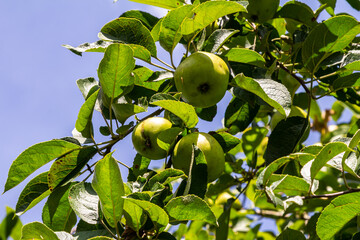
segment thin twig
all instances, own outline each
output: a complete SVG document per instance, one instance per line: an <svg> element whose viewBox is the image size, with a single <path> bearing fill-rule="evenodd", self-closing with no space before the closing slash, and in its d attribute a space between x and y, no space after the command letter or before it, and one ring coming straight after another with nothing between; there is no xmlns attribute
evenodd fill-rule
<svg viewBox="0 0 360 240"><path fill-rule="evenodd" d="M173 66L172 66L164 61L158 58L159 57L154 57L154 58L163 64L175 70L176 68Z"/></svg>
<svg viewBox="0 0 360 240"><path fill-rule="evenodd" d="M304 200L318 198L331 198L336 197L347 194L355 192L360 192L360 188L356 189L349 189L344 191L332 193L327 194L317 195L302 196L301 198Z"/></svg>
<svg viewBox="0 0 360 240"><path fill-rule="evenodd" d="M285 66L281 63L278 63L279 66L293 77L300 83L308 95L310 95L312 99L316 99L315 98L312 94L308 87L306 86L305 81L292 72ZM312 84L312 81L311 82Z"/></svg>
<svg viewBox="0 0 360 240"><path fill-rule="evenodd" d="M112 236L113 237L116 239L119 239L118 236L115 235L107 226L102 219L100 221L101 223L105 228Z"/></svg>

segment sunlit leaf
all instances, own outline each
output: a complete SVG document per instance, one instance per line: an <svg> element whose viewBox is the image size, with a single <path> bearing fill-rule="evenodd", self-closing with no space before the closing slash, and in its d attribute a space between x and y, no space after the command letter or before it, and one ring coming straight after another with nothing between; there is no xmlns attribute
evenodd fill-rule
<svg viewBox="0 0 360 240"><path fill-rule="evenodd" d="M133 85L134 81L134 77L132 72L135 66L135 61L133 57L133 52L131 48L123 44L112 44L106 49L104 57L100 63L98 71L98 74L101 86L104 93L109 99L113 99L121 95L129 86Z"/></svg>
<svg viewBox="0 0 360 240"><path fill-rule="evenodd" d="M243 74L239 74L233 79L239 87L253 93L258 96L271 106L277 110L283 115L288 116L290 112L291 108L291 104L292 100L289 92L285 86L273 80L269 79L254 79L247 77L246 78Z"/></svg>
<svg viewBox="0 0 360 240"><path fill-rule="evenodd" d="M145 27L140 20L134 18L130 18L120 17L104 25L101 30L100 35L99 33L101 39L115 41L127 44L134 44L142 46L146 48L150 52L153 57L157 55L155 43L151 35L150 30Z"/></svg>
<svg viewBox="0 0 360 240"><path fill-rule="evenodd" d="M112 156L112 153L108 153L103 159L98 161L95 167L94 176L92 182L92 186L98 195L100 199L101 205L101 209L108 223L113 227L121 220L123 209L124 201L123 197L125 192L123 183L119 167L116 161Z"/></svg>
<svg viewBox="0 0 360 240"><path fill-rule="evenodd" d="M360 192L355 192L340 196L331 201L331 202L322 212L318 220L316 228L318 236L322 239L331 239L337 232L341 230L343 226L358 214L360 210Z"/></svg>
<svg viewBox="0 0 360 240"><path fill-rule="evenodd" d="M198 197L194 195L188 195L186 196L176 197L169 201L167 205L165 206L165 210L168 214L170 218L170 222L177 221L198 220L206 222L211 224L217 226L217 223L215 215L205 201Z"/></svg>
<svg viewBox="0 0 360 240"><path fill-rule="evenodd" d="M307 37L303 44L302 53L302 58L305 65L307 69L311 72L315 72L319 66L320 63L334 52L340 51L344 48L353 40L356 35L360 33L360 23L354 18L350 16L346 15L340 15L331 18L325 21L314 28Z"/></svg>
<svg viewBox="0 0 360 240"><path fill-rule="evenodd" d="M52 160L58 158L79 148L79 146L75 144L62 140L53 140L49 141L36 144L27 149L18 156L13 162L11 166L8 174L8 178L6 183L4 192L5 192L19 184L21 182L32 173L36 170Z"/></svg>

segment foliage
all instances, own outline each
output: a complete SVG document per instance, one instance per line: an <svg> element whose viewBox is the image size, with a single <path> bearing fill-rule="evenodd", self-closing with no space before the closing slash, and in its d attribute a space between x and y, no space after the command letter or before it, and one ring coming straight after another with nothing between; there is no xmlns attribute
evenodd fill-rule
<svg viewBox="0 0 360 240"><path fill-rule="evenodd" d="M360 189L359 175L360 107L360 23L348 14L334 15L335 1L320 1L322 7L314 10L302 2L290 1L279 7L279 1L263 1L259 5L253 1L216 1L196 0L186 4L184 0L133 0L137 2L169 9L167 15L159 19L149 13L133 10L104 25L99 34L100 40L75 47L63 45L76 54L81 55L85 52L98 52L104 56L99 64L97 80L91 77L77 80L77 84L85 100L80 110L72 136L40 143L28 148L15 159L10 169L4 192L12 189L45 164L52 162L50 169L29 181L19 197L15 212L20 215L28 211L42 200L47 198L42 215L43 223L35 222L24 225L18 237L21 224L13 210L8 209L8 214L1 224L1 240L10 236L16 239L179 239L327 239L357 239ZM208 184L205 156L197 147L193 147L188 176L183 172L172 167L172 147L183 137L197 130L198 122L214 120L218 107L198 108L184 102L174 84L175 65L173 60L174 50L177 45L184 45L184 59L194 52L203 51L214 53L225 61L231 72L227 92L233 99L220 102L225 106L224 127L209 132L222 147L225 157L225 169L218 179ZM135 127L144 120L162 114L172 122L172 128L157 136L157 144L169 153L161 169L149 168L151 160L137 153L131 168L113 156L116 146L132 133ZM333 107L322 112L317 101L325 96L334 100ZM160 46L168 52L171 60L168 64L160 59L157 51ZM307 113L307 117L289 115L292 106L300 107ZM275 221L279 232L263 231L262 224ZM283 119L270 131L270 122L275 113L283 115ZM305 144L316 132L320 133L320 143L312 145ZM92 122L94 113L103 116L104 124L97 126ZM347 122L340 122L345 109L351 110L352 118ZM318 21L319 14L325 10L332 16L322 22ZM128 179L121 177L120 166L128 169ZM100 133L109 140L99 143L94 136ZM348 0L352 7L359 9L357 2ZM136 114L149 112L140 120ZM228 197L224 200L217 199L219 195ZM152 69L138 64L143 62ZM92 158L100 159L90 164Z"/></svg>

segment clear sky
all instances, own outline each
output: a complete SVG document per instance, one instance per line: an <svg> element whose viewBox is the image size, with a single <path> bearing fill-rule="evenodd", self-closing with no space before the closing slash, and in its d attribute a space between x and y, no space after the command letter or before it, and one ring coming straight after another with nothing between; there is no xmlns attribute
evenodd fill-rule
<svg viewBox="0 0 360 240"><path fill-rule="evenodd" d="M116 18L124 12L133 9L140 9L158 16L163 16L167 12L161 9L123 0L114 3L110 0L0 0L0 30L1 34L0 43L0 104L2 112L0 119L1 136L0 141L0 157L1 161L0 176L0 185L3 190L8 171L13 160L26 148L40 142L71 135L78 112L83 102L83 98L75 83L77 79L89 77L97 77L96 71L102 56L100 53L85 53L82 58L61 47L62 43L76 46L85 42L93 42L97 40L97 34L104 24ZM14 209L18 198L22 189L31 178L37 175L39 171L17 187L0 196L0 218L4 217L6 204ZM135 153L128 137L123 143L116 145L117 152L114 156L130 165ZM221 120L225 111L224 104L218 104L219 111L214 123L205 125L203 121L199 126L201 131L215 130L221 127ZM42 206L38 206L21 216L22 222L41 221L41 212ZM343 0L338 0L338 12L349 12L359 19L359 13L354 10ZM320 5L317 1L303 1L315 9ZM183 51L178 47L175 58L177 63ZM167 55L161 51L160 58L167 60ZM223 102L227 102L232 97L227 94ZM46 171L50 165L46 165L40 172ZM127 175L125 169L121 169L123 174Z"/></svg>

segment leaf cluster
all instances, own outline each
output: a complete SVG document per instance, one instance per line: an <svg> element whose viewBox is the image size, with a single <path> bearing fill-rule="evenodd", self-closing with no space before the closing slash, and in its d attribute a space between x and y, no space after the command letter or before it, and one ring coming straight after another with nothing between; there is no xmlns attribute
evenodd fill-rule
<svg viewBox="0 0 360 240"><path fill-rule="evenodd" d="M8 209L8 214L1 224L1 238L28 239L217 239L357 239L360 187L359 183L360 99L360 23L349 14L334 14L335 1L319 1L321 6L314 10L302 2L290 1L281 6L278 1L264 1L256 5L255 0L243 1L217 1L195 0L188 3L183 0L132 0L141 3L169 9L165 17L158 18L147 12L131 10L101 27L97 42L82 44L76 47L64 45L70 51L80 56L87 51L103 54L97 76L76 80L84 99L71 136L35 144L24 151L16 158L10 168L4 192L15 187L44 165L52 162L49 170L39 174L29 181L19 196L15 210ZM197 108L183 101L174 84L175 65L173 59L174 49L181 44L184 58L197 51L211 52L223 58L230 70L228 93L232 100L207 108ZM226 159L224 172L215 182L207 183L206 157L199 148L194 146L189 174L172 167L172 148L183 136L199 130L201 124L213 121L218 112L218 106L224 107L223 128L208 132L221 144ZM157 144L169 153L162 167L156 169L150 165L151 160L139 154L135 156L132 166L126 166L124 159L115 159L116 146L132 133L137 124L145 119L162 114L173 123L173 127L157 137ZM17 218L45 199L42 216L43 223L35 222L22 226ZM322 110L318 100L324 97L333 100L332 108ZM262 230L262 226L268 221L275 221L279 232ZM169 55L170 63L162 61L158 53L161 46ZM291 111L295 106L304 110L305 116L292 116ZM339 121L346 109L353 114L348 122ZM322 11L327 11L332 17L321 22L317 18ZM283 117L275 127L269 128L276 114ZM320 135L319 144L307 144L316 133ZM94 120L94 113L102 116L103 122L99 127ZM124 167L128 172L126 182L119 168ZM353 8L360 10L356 1L347 0ZM99 134L108 139L102 143L96 139Z"/></svg>

